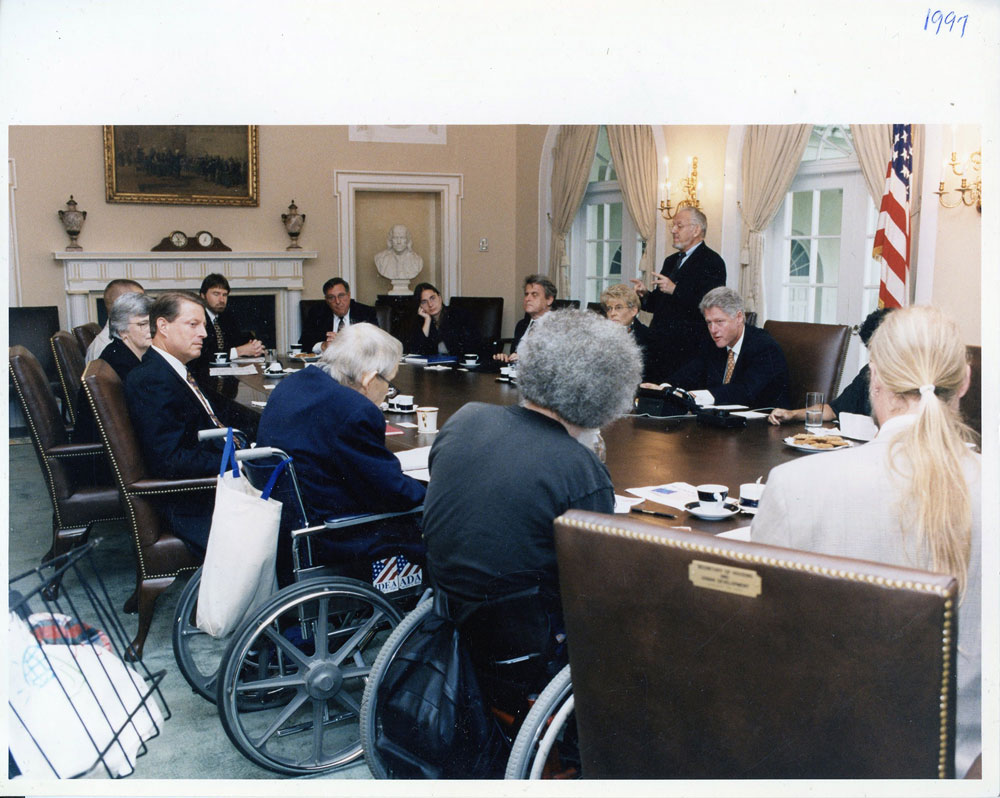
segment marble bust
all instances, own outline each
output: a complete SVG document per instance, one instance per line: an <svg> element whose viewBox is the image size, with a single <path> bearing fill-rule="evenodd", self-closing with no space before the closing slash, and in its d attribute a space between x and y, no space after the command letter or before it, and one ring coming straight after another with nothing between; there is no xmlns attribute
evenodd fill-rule
<svg viewBox="0 0 1000 798"><path fill-rule="evenodd" d="M407 227L401 224L395 224L390 229L387 236L386 249L375 254L375 265L379 274L391 280L392 286L389 295L405 295L410 293L409 282L420 273L423 267L423 258L412 250L412 237Z"/></svg>

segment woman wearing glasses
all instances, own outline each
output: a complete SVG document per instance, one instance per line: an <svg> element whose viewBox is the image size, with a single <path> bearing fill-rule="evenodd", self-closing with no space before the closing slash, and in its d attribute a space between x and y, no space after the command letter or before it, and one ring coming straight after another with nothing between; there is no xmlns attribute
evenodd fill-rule
<svg viewBox="0 0 1000 798"><path fill-rule="evenodd" d="M345 328L324 351L316 363L284 378L272 393L260 420L256 444L281 448L293 458L310 522L315 523L329 518L371 512L391 512L411 509L424 501L425 486L402 472L399 460L385 447L386 421L379 407L389 393L403 351L400 342L374 325L362 322ZM419 539L420 532L411 520L402 527L384 527L378 531L374 544L399 537ZM363 560L370 547L360 546L356 555ZM366 536L371 537L371 527L365 527Z"/></svg>
<svg viewBox="0 0 1000 798"><path fill-rule="evenodd" d="M450 308L444 304L440 293L435 286L427 282L418 284L414 290L414 296L418 303L418 326L407 339L407 351L414 354L427 355L447 354L459 357L467 353L479 353L482 348L481 338L471 317L459 308Z"/></svg>

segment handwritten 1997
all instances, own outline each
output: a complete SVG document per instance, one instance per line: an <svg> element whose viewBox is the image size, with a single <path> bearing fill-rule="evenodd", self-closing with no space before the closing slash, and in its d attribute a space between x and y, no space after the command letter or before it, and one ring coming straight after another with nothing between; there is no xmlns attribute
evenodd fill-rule
<svg viewBox="0 0 1000 798"><path fill-rule="evenodd" d="M965 32L968 19L968 14L956 18L955 11L950 11L946 14L940 10L932 11L929 7L925 20L925 31L933 28L936 22L937 27L934 30L935 35L940 34L942 26L948 26L948 32L954 32L955 23L961 22L961 32L960 37L964 37Z"/></svg>

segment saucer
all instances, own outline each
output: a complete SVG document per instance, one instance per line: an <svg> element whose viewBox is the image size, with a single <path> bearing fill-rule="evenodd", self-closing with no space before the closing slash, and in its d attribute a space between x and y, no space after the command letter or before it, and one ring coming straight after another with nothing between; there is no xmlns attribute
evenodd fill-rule
<svg viewBox="0 0 1000 798"><path fill-rule="evenodd" d="M684 505L684 508L693 515L704 520L720 520L735 515L740 509L735 501L727 500L724 504L724 509L720 511L701 509L701 503L698 501L690 502Z"/></svg>
<svg viewBox="0 0 1000 798"><path fill-rule="evenodd" d="M476 368L481 364L477 361L475 362L466 361L459 364L466 368Z"/></svg>
<svg viewBox="0 0 1000 798"><path fill-rule="evenodd" d="M274 378L278 378L286 376L286 372L284 370L276 372L267 371L266 369L261 372L265 377Z"/></svg>
<svg viewBox="0 0 1000 798"><path fill-rule="evenodd" d="M405 410L403 409L398 409L394 407L390 404L388 408L388 412L402 414L414 414L416 411L415 406L411 406L410 409Z"/></svg>

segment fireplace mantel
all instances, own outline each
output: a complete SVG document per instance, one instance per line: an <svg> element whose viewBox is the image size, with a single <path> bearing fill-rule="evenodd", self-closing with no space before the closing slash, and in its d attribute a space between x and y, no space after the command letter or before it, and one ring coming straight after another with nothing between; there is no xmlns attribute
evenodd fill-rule
<svg viewBox="0 0 1000 798"><path fill-rule="evenodd" d="M224 274L234 293L276 294L276 322L279 348L286 349L288 343L298 340L300 332L299 302L302 297L304 263L319 256L316 251L294 250L274 252L107 252L61 251L53 252L54 259L63 263L69 324L70 328L97 319L96 300L110 280L123 278L136 280L152 293L169 290L187 290L197 292L204 277L211 273Z"/></svg>

